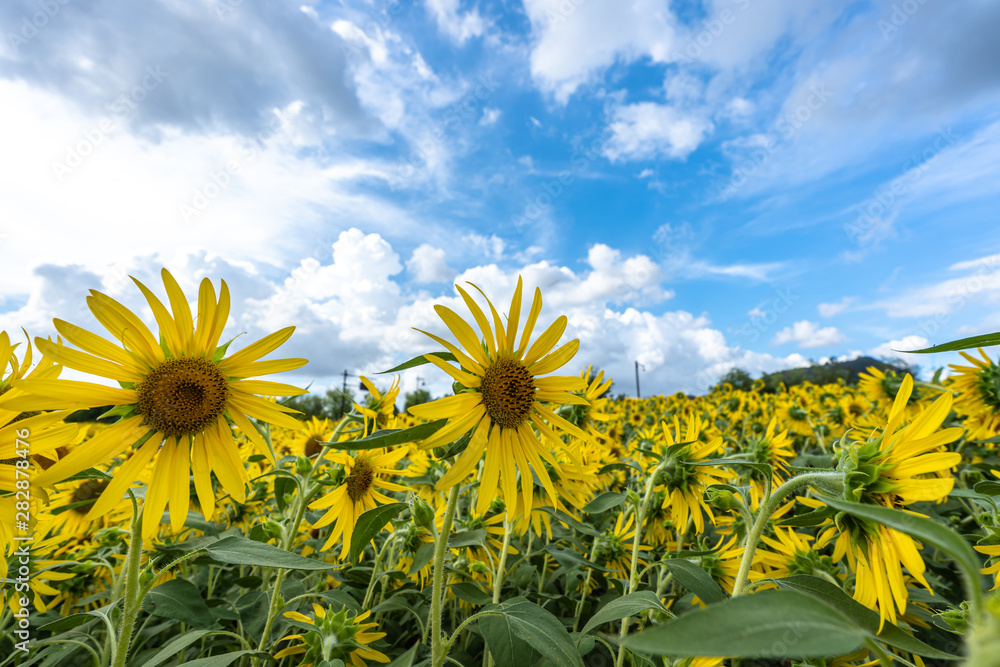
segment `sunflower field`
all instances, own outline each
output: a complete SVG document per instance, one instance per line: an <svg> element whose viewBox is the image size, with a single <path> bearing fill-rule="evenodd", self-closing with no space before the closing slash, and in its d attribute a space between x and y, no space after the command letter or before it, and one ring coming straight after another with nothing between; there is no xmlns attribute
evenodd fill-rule
<svg viewBox="0 0 1000 667"><path fill-rule="evenodd" d="M0 333L0 534L4 547L0 666L273 666L508 667L711 667L715 665L1000 665L1000 494L1000 365L981 348L1000 342L1000 334L933 348L963 351L967 363L929 381L869 369L857 386L802 384L771 391L758 381L749 391L722 384L705 395L609 399L610 378L577 357L579 342L563 340L568 318L543 312L541 291L518 288L498 306L476 285L455 286L468 312L435 306L441 325L427 334L427 353L363 381L369 394L339 421L303 418L284 403L306 390L264 377L302 368L308 361L271 356L294 334L291 326L231 352L222 335L231 312L229 287L204 279L193 302L165 269L161 294L137 281L156 326L99 291L86 300L103 334L57 319L55 340ZM398 411L399 374L422 365L453 380L453 395ZM78 422L71 414L104 407L100 421Z"/></svg>

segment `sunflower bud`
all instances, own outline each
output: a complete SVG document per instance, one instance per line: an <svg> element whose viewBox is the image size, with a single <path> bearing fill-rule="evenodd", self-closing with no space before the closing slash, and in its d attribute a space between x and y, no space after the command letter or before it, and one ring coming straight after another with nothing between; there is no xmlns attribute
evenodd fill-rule
<svg viewBox="0 0 1000 667"><path fill-rule="evenodd" d="M741 504L738 498L730 491L726 489L718 487L711 487L706 490L705 497L708 502L715 507L724 511L730 511L738 509Z"/></svg>
<svg viewBox="0 0 1000 667"><path fill-rule="evenodd" d="M411 509L414 522L420 526L429 529L433 529L435 514L434 509L424 500L417 495L412 496Z"/></svg>
<svg viewBox="0 0 1000 667"><path fill-rule="evenodd" d="M295 466L296 472L300 475L305 475L309 473L312 469L312 463L307 457L303 456L297 456Z"/></svg>

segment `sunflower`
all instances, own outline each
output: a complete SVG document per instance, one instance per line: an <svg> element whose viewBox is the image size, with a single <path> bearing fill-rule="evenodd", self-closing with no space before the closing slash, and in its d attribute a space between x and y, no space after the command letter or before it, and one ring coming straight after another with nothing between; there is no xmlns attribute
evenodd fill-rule
<svg viewBox="0 0 1000 667"><path fill-rule="evenodd" d="M409 475L408 471L397 471L394 466L408 453L404 447L389 452L382 450L363 450L355 457L341 450L327 455L328 461L343 464L344 481L335 489L308 506L312 509L327 509L325 514L312 527L319 528L335 523L323 547L324 552L340 539L344 539L340 558L345 559L349 553L354 526L362 513L379 505L395 502L377 489L406 492L406 487L387 481L384 477L395 475Z"/></svg>
<svg viewBox="0 0 1000 667"><path fill-rule="evenodd" d="M300 667L310 667L317 663L330 664L337 660L352 667L366 667L367 661L387 663L391 660L380 651L367 647L370 643L386 636L384 632L372 632L371 629L377 627L377 623L362 623L370 614L370 610L350 618L345 608L334 614L328 614L326 609L314 602L312 618L295 611L283 613L286 618L312 628L303 635L295 634L283 637L277 643L299 640L300 644L283 648L273 656L277 659L293 655L302 655Z"/></svg>
<svg viewBox="0 0 1000 667"><path fill-rule="evenodd" d="M12 410L79 409L115 404L120 420L74 450L35 478L38 485L49 486L93 466L106 465L132 447L136 449L95 503L89 516L105 514L136 480L139 472L155 457L153 478L146 495L147 520L142 535L149 538L157 532L160 518L169 503L171 528L176 532L182 528L189 509L191 474L202 513L209 519L214 513L215 497L210 474L214 472L224 490L243 503L248 475L239 455L230 424L235 424L273 462L273 453L248 416L296 430L298 422L287 413L293 411L256 395L299 395L305 391L286 384L245 378L297 369L307 362L303 359L257 361L289 339L295 327L285 328L225 358L228 344L218 344L230 311L230 294L223 280L218 299L209 279L201 281L196 325L187 299L172 275L164 269L162 275L172 312L142 283L132 278L143 293L160 328L158 339L131 310L96 290L87 299L91 312L121 346L62 320L54 320L55 329L79 350L36 338L36 343L45 356L64 366L120 382L120 389L87 382L49 379L24 379L18 386L29 396L0 397L0 407Z"/></svg>
<svg viewBox="0 0 1000 667"><path fill-rule="evenodd" d="M368 377L361 376L361 380L370 395L365 407L355 402L355 407L364 418L364 437L377 430L396 427L392 422L395 415L395 404L400 392L400 376L396 376L391 386L383 396Z"/></svg>
<svg viewBox="0 0 1000 667"><path fill-rule="evenodd" d="M942 446L961 437L963 428L938 429L951 410L952 392L944 393L918 413L909 425L901 426L913 388L913 379L908 373L902 381L882 432L863 443L845 443L838 469L845 471L846 495L851 500L900 509L918 501L936 502L946 498L954 486L954 478L938 476L960 463L961 453L940 451ZM930 591L930 585L924 577L925 566L916 543L911 537L892 528L839 514L836 526L827 529L819 538L822 542L837 534L833 557L836 562L845 556L856 577L854 599L879 612L881 621L896 622L896 612L904 613L908 598L902 568L906 568L914 579Z"/></svg>
<svg viewBox="0 0 1000 667"><path fill-rule="evenodd" d="M788 466L790 461L795 457L796 453L792 447L792 440L789 436L787 430L776 433L777 418L772 418L763 434L749 436L740 447L740 452L750 460L758 463L769 464L772 468L771 488L776 488L782 484L789 471ZM765 484L757 474L750 477L750 483L752 491L752 504L755 509L765 494Z"/></svg>
<svg viewBox="0 0 1000 667"><path fill-rule="evenodd" d="M977 358L965 352L959 352L972 366L949 365L951 369L957 373L952 379L952 388L960 394L955 402L955 411L966 418L965 424L969 440L981 440L1000 435L1000 365L995 364L980 347L978 351L982 359Z"/></svg>
<svg viewBox="0 0 1000 667"><path fill-rule="evenodd" d="M451 468L436 484L437 490L451 488L466 478L476 468L485 450L486 458L479 487L477 513L485 514L499 487L506 505L512 508L518 506L517 473L521 474L523 508L530 513L533 500L533 474L539 478L552 505L558 508L560 503L547 466L561 476L560 465L540 438L558 451L566 447L556 429L582 439L588 437L582 430L554 412L546 403L586 405L586 399L569 392L585 389L585 381L579 375L540 377L558 369L572 359L579 347L579 340L573 340L553 350L565 330L568 320L562 315L529 347L528 343L542 306L541 290L536 288L526 324L518 341L517 333L521 312L522 283L520 276L509 309L506 329L492 302L487 299L493 320L493 329L481 308L461 286L456 286L484 336L481 340L470 325L446 306L436 305L435 310L466 351L430 333L422 332L446 348L462 366L458 369L430 353L425 358L452 376L461 386L457 394L410 408L410 414L427 419L447 419L448 423L420 445L425 449L452 442L471 430L473 434L466 449Z"/></svg>
<svg viewBox="0 0 1000 667"><path fill-rule="evenodd" d="M978 551L992 558L998 559L995 563L981 570L981 574L994 575L995 579L994 585L990 590L997 590L1000 586L1000 543L990 545L990 544L980 545L973 547Z"/></svg>

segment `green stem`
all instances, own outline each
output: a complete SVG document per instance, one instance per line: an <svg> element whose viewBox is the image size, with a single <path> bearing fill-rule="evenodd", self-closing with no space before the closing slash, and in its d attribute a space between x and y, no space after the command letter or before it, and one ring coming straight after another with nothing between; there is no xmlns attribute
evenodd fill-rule
<svg viewBox="0 0 1000 667"><path fill-rule="evenodd" d="M492 600L494 604L500 603L500 595L503 582L505 578L505 572L508 548L511 540L513 526L508 513L504 523L505 531L503 543L499 559L494 578L493 596Z"/></svg>
<svg viewBox="0 0 1000 667"><path fill-rule="evenodd" d="M657 467L647 480L644 494L641 504L637 509L635 529L632 548L629 582L627 594L634 593L638 584L637 570L638 560L638 554L641 543L645 517L647 513L653 490L662 471L671 460L666 457ZM617 655L615 667L622 667L624 660L625 648L623 644L619 643L619 649ZM622 621L619 636L620 640L626 638L628 631L629 617L625 617Z"/></svg>
<svg viewBox="0 0 1000 667"><path fill-rule="evenodd" d="M302 480L296 499L292 522L283 528L282 543L282 548L287 551L291 551L293 545L308 505L322 487L318 484L310 487L312 477L326 453L338 439L344 427L350 419L350 414L341 419L334 431L329 442L323 446L314 463ZM288 571L278 567L274 584L272 590L266 622L257 650L265 652L270 634L279 611L280 594L281 586ZM253 664L259 664L259 660L254 659Z"/></svg>
<svg viewBox="0 0 1000 667"><path fill-rule="evenodd" d="M432 667L442 667L445 656L445 645L442 634L442 612L444 569L444 562L453 519L460 490L460 486L456 484L450 490L441 531L435 535L435 550L433 568L433 575L430 624L432 659Z"/></svg>
<svg viewBox="0 0 1000 667"><path fill-rule="evenodd" d="M124 667L131 642L135 621L141 606L140 585L139 579L142 548L142 532L143 510L139 510L132 523L132 533L126 557L124 572L125 583L124 598L124 607L118 634L117 643L112 655L112 667Z"/></svg>
<svg viewBox="0 0 1000 667"><path fill-rule="evenodd" d="M573 626L571 632L576 632L580 619L582 613L584 602L589 592L589 586L591 579L593 570L588 567L580 597L577 607ZM599 537L594 536L592 549L588 561L594 562L598 545Z"/></svg>
<svg viewBox="0 0 1000 667"><path fill-rule="evenodd" d="M819 473L809 473L793 477L772 492L771 496L763 501L753 524L748 530L747 539L739 570L734 585L732 597L736 597L742 593L746 583L758 543L771 516L778 508L782 500L792 492L807 485L823 480L836 481L843 481L843 472L821 472Z"/></svg>
<svg viewBox="0 0 1000 667"><path fill-rule="evenodd" d="M875 640L868 638L865 643L875 654L881 666L882 667L892 667L893 663L892 659L888 654Z"/></svg>
<svg viewBox="0 0 1000 667"><path fill-rule="evenodd" d="M375 585L378 578L378 568L386 551L388 551L388 543L394 538L395 534L388 538L376 555L374 563L371 577L362 606L363 611L367 609L371 603L374 592Z"/></svg>

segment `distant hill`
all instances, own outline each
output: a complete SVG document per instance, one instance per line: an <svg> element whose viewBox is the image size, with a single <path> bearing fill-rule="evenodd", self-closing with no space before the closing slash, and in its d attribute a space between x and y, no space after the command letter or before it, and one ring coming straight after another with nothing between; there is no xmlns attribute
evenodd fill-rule
<svg viewBox="0 0 1000 667"><path fill-rule="evenodd" d="M857 386L859 374L872 366L884 372L906 373L917 374L919 368L900 362L890 363L866 356L847 361L816 364L810 366L763 374L761 378L765 385L765 391L775 392L781 382L790 387L805 382L816 384L836 383L839 379L849 386ZM738 389L749 389L753 382L751 376L744 370L737 368L732 370L721 379L719 383L728 382Z"/></svg>

